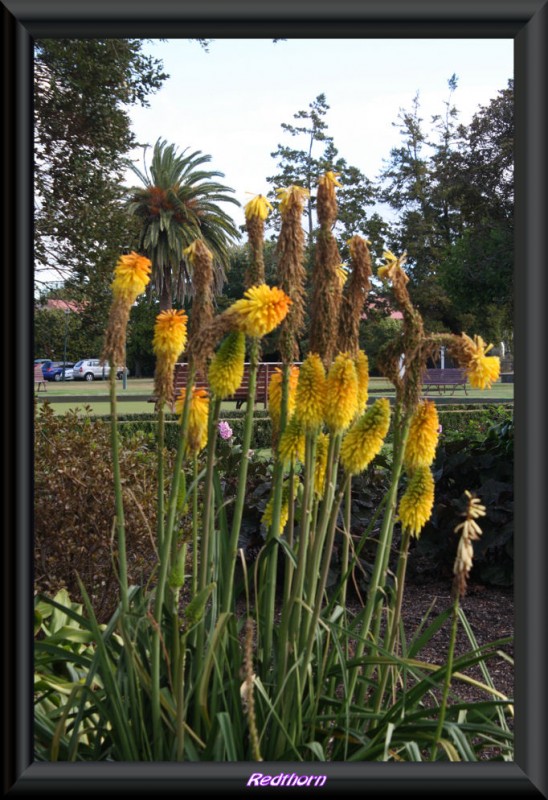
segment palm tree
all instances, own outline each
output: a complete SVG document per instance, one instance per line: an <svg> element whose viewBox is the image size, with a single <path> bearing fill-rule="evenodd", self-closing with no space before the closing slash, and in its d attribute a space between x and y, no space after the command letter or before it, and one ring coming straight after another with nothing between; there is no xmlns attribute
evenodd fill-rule
<svg viewBox="0 0 548 800"><path fill-rule="evenodd" d="M161 311L171 308L174 300L182 303L186 297L192 295L192 277L189 265L185 261L181 252L197 238L202 238L214 256L216 291L221 289L229 259L229 248L240 235L231 218L216 204L229 202L239 206L239 202L227 194L234 190L210 179L224 176L222 172L198 169L211 160L211 156L196 151L187 155L188 148L178 155L175 146L159 139L154 146L149 171L145 165L143 173L133 164L129 165L145 186L130 188L127 206L128 212L141 222L138 249L152 261L154 290L159 294Z"/></svg>

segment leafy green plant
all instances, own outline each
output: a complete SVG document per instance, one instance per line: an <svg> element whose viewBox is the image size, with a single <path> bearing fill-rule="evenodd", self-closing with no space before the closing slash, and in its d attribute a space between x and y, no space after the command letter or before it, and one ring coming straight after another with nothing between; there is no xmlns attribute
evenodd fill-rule
<svg viewBox="0 0 548 800"><path fill-rule="evenodd" d="M504 586L512 586L514 565L513 550L514 525L513 458L514 426L511 418L491 427L483 437L471 441L467 438L453 438L446 443L443 438L439 446L434 467L436 478L436 500L431 519L427 524L413 552L413 569L417 563L424 580L443 569L449 574L456 547L456 541L448 532L452 530L452 522L461 509L459 499L466 487L474 484L478 496L487 509L487 515L482 525L483 533L481 540L474 545L475 556L472 577L486 583Z"/></svg>
<svg viewBox="0 0 548 800"><path fill-rule="evenodd" d="M260 195L245 207L254 268L245 295L215 317L211 302L212 256L200 238L186 250L196 290L188 342L189 380L177 401L176 452L166 447L166 404L171 401L173 366L187 343L186 314L170 309L158 315L155 326L157 421L153 450L149 433L119 437L115 372L110 371L110 446L113 495L108 527L116 557L119 603L105 627L100 625L85 583L78 581L83 610L65 601L40 599L73 621L58 641L58 630L43 628L36 644L43 675L83 668L78 684L59 684L37 702L37 752L43 758L178 761L185 760L479 760L493 755L512 761L511 700L495 689L487 661L504 653L507 639L479 647L459 606L481 531L475 520L484 510L470 492L459 542L453 605L431 623L424 619L410 639L401 622L410 540L419 536L432 511L435 490L432 468L440 428L435 404L420 399L426 355L441 344L453 348L475 386L491 385L500 367L482 339L427 333L408 293L403 257L388 253L378 275L390 281L403 317L400 338L384 346L379 362L395 389L395 403L381 397L367 408L367 356L358 349L358 329L371 271L367 241L354 236L348 245L353 267L346 293L332 234L337 176L329 170L320 181L316 208L320 219L309 354L298 371L293 363L302 293L295 292L295 281L304 281L301 215L306 192L297 185L281 192L280 282L292 295L263 283L262 238L269 203ZM270 382L269 403L272 438L268 458L253 452L254 407L248 404L237 436L220 426L222 401L233 394L244 374L245 336L249 338L248 392L254 397L262 337L280 326L284 366ZM119 362L131 307L149 281L150 261L134 252L118 261L104 353L112 365ZM151 540L155 554L153 581L135 579L131 557L133 526L128 501L128 473L132 483L149 480L156 512ZM449 645L442 665L421 658L421 651L444 624L450 626ZM358 572L368 574L362 604L355 611L348 608L349 587ZM255 559L243 553L242 532L260 522ZM479 704L459 701L459 682L472 683L484 699ZM207 369L211 395L193 385L197 369ZM82 449L91 429L86 419L73 421ZM455 653L458 626L469 636L469 652ZM56 429L50 413L41 429L44 439ZM481 667L481 681L466 674L473 665ZM86 649L74 651L73 638Z"/></svg>

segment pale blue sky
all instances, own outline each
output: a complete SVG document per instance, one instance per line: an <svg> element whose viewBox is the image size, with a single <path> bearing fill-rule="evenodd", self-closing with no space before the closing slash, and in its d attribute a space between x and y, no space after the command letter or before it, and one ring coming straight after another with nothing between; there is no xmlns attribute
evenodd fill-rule
<svg viewBox="0 0 548 800"><path fill-rule="evenodd" d="M452 98L462 122L467 123L480 106L488 104L513 76L513 43L511 39L338 40L298 39L275 43L261 39L214 40L206 53L197 43L185 39L146 42L146 51L162 59L169 78L158 93L150 98L150 107L130 109L134 132L139 142L153 144L160 137L182 149L200 150L213 156L209 167L226 173L222 182L236 190L235 197L244 204L252 195L269 191L266 177L276 173L275 162L270 155L280 142L304 148L304 140L292 139L281 130L281 122L293 123L293 114L308 107L318 94L324 93L330 109L325 119L340 155L374 181L391 149L399 143L398 131L393 125L401 108L409 109L417 90L420 94L422 117L427 128L433 114L442 113L449 93L447 82L454 72L458 77L458 87ZM227 209L241 225L243 212L229 205ZM142 166L142 151L133 151L138 166ZM138 181L132 176L129 181L133 186Z"/></svg>

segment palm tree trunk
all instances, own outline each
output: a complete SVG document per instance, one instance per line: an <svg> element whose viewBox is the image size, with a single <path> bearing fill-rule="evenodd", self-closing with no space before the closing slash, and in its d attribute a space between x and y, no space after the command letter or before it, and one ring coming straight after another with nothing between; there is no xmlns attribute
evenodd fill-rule
<svg viewBox="0 0 548 800"><path fill-rule="evenodd" d="M162 278L162 286L160 296L160 311L171 310L173 304L171 286L171 275L169 269L165 269Z"/></svg>

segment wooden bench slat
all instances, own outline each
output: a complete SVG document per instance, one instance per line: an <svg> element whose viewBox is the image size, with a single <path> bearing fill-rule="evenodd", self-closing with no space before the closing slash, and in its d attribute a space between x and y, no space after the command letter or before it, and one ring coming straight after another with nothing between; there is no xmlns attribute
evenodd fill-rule
<svg viewBox="0 0 548 800"><path fill-rule="evenodd" d="M441 395L442 386L444 391L446 386L452 386L453 390L452 395L458 386L462 386L466 395L467 374L465 370L461 368L446 368L442 369L432 368L425 370L423 377L423 388L435 387Z"/></svg>
<svg viewBox="0 0 548 800"><path fill-rule="evenodd" d="M268 390L270 379L275 372L276 368L280 368L283 366L281 362L260 362L257 376L255 402L263 403L266 409L268 400ZM234 394L226 400L228 401L235 401L238 407L248 399L249 391L249 362L244 363L244 373L241 384ZM174 378L174 390L177 395L184 386L185 388L188 377L188 363L183 362L179 362L175 365ZM207 378L201 374L197 374L195 381L195 385L199 388L208 388Z"/></svg>

